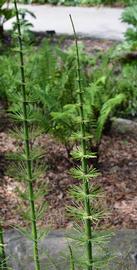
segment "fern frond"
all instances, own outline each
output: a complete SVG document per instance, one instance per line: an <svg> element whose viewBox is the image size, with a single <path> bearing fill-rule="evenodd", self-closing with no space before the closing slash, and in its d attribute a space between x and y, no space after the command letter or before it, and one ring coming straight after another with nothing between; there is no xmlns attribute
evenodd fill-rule
<svg viewBox="0 0 137 270"><path fill-rule="evenodd" d="M99 142L101 138L102 131L105 123L107 120L109 116L112 111L113 110L125 100L126 96L122 93L120 94L118 94L114 97L108 100L103 106L100 112L100 116L99 116L97 124L97 128L96 132L97 142Z"/></svg>
<svg viewBox="0 0 137 270"><path fill-rule="evenodd" d="M127 23L136 27L137 23L137 5L132 5L134 6L127 7L122 14L122 16L121 21L125 23Z"/></svg>

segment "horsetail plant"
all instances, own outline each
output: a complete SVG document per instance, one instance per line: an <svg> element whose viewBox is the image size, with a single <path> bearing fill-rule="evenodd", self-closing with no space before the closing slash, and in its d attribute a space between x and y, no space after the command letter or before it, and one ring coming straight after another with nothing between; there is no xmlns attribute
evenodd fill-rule
<svg viewBox="0 0 137 270"><path fill-rule="evenodd" d="M68 243L69 252L70 262L70 270L75 270L75 262L72 249L70 244Z"/></svg>
<svg viewBox="0 0 137 270"><path fill-rule="evenodd" d="M7 267L7 263L5 251L4 236L2 225L1 223L0 225L0 270L7 270L8 268Z"/></svg>
<svg viewBox="0 0 137 270"><path fill-rule="evenodd" d="M36 270L40 270L40 265L38 249L38 238L37 234L36 217L36 213L34 201L33 179L32 167L32 163L30 149L29 126L28 128L28 117L27 108L28 104L26 96L26 86L25 79L24 66L23 49L20 24L19 17L19 15L16 1L14 1L16 16L18 31L18 37L20 53L20 61L21 83L22 97L23 115L24 135L24 142L25 150L26 158L25 156L27 168L28 183L29 189L29 198L31 210L32 231L32 235L34 242L34 254L35 268Z"/></svg>
<svg viewBox="0 0 137 270"><path fill-rule="evenodd" d="M109 235L106 234L106 236L102 233L98 233L94 232L94 228L102 217L104 212L100 210L95 206L95 202L101 195L100 188L93 183L90 186L90 180L96 177L99 173L93 166L88 164L88 159L95 158L95 153L91 153L88 149L89 144L89 140L92 135L87 133L86 127L87 121L85 111L84 91L83 89L81 77L80 61L77 36L74 25L73 20L70 14L70 19L72 26L74 35L76 52L77 72L78 89L77 92L78 97L78 101L75 105L79 110L78 122L80 127L80 131L75 134L75 138L77 136L78 141L80 141L80 146L75 150L72 153L73 158L79 160L82 165L70 170L73 177L77 179L82 180L82 184L79 186L73 186L70 191L71 197L75 200L74 206L68 208L69 212L74 218L77 222L75 228L78 235L72 233L71 237L79 246L83 246L85 250L85 256L79 256L77 263L79 265L79 269L85 269L89 270L98 269L103 262L106 263L107 255L101 254L101 257L94 256L93 251L93 243L97 243L100 246L104 239L109 239ZM80 228L83 223L83 230Z"/></svg>
<svg viewBox="0 0 137 270"><path fill-rule="evenodd" d="M21 198L21 208L25 207L22 211L23 218L25 218L30 226L31 233L28 229L18 228L21 232L27 236L33 243L33 248L34 270L41 270L40 261L39 251L38 244L39 240L47 233L47 231L43 231L38 228L37 220L41 218L45 211L46 206L43 197L43 201L41 197L45 194L43 185L36 185L36 180L40 177L43 172L42 165L41 167L39 163L39 159L43 156L41 150L35 146L34 148L36 138L41 134L41 130L38 126L37 128L35 123L41 120L41 115L36 106L37 99L37 95L33 91L28 82L25 75L25 66L24 47L20 22L19 13L17 5L16 0L14 0L15 11L17 24L17 35L19 47L16 52L19 52L20 74L19 86L15 93L13 93L13 101L9 110L12 117L14 119L19 123L12 133L22 142L22 148L16 152L8 156L13 160L13 164L10 169L10 173L17 179L18 179L24 183L23 187L24 191L18 189L18 192ZM26 204L28 208L26 209Z"/></svg>

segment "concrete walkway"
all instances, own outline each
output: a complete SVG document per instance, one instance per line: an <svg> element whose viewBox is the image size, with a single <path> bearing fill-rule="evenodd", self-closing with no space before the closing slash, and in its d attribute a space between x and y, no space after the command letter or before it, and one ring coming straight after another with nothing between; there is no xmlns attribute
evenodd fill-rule
<svg viewBox="0 0 137 270"><path fill-rule="evenodd" d="M98 8L76 7L53 7L49 5L20 5L21 8L26 8L32 12L36 15L36 19L29 16L26 16L33 25L33 30L37 32L40 31L44 32L48 30L54 30L57 35L64 34L72 35L72 29L69 17L70 13L73 17L77 33L80 35L87 37L91 37L108 39L117 40L123 40L123 34L127 27L125 24L121 23L120 19L123 9L117 8L104 8L102 7ZM10 29L12 20L10 20L4 24L5 29Z"/></svg>

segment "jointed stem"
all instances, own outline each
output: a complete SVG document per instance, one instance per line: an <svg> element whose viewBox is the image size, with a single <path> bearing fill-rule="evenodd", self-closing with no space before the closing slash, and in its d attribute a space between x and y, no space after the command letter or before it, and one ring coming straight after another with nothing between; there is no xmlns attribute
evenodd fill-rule
<svg viewBox="0 0 137 270"><path fill-rule="evenodd" d="M79 101L79 110L81 121L81 130L82 136L81 143L83 155L84 156L86 155L86 146L85 135L84 111L83 106L84 102L83 97L83 91L81 81L80 62L78 46L76 33L75 28L71 15L70 14L70 18L73 29L75 41L76 48L77 66L78 85L79 87L78 93ZM92 270L92 245L91 241L92 237L92 224L90 218L87 218L85 222L85 227L87 238L87 251L88 265L88 270ZM85 201L84 201L87 217L90 217L91 213L90 208L89 191L89 183L87 180L83 180L84 184L84 191L87 196L85 196ZM84 157L82 159L82 167L84 174L87 174L87 167L88 169L87 159Z"/></svg>
<svg viewBox="0 0 137 270"><path fill-rule="evenodd" d="M33 181L32 172L32 164L30 152L29 133L28 119L27 110L27 103L26 92L25 79L24 64L23 49L21 33L20 23L18 10L16 0L14 0L15 9L16 13L17 26L18 32L18 37L20 53L20 60L21 66L20 64L21 78L21 84L23 101L22 106L23 104L23 108L24 122L23 120L24 128L24 141L26 156L27 170L29 182L29 197L31 212L31 213L32 235L34 243L34 247L33 251L35 266L35 270L40 270L40 265L38 247L38 239L37 232L36 217L36 213L34 199Z"/></svg>
<svg viewBox="0 0 137 270"><path fill-rule="evenodd" d="M68 246L70 255L70 270L75 270L75 264L72 250L71 246L70 246L68 242Z"/></svg>
<svg viewBox="0 0 137 270"><path fill-rule="evenodd" d="M2 270L6 269L5 270L9 269L7 267L6 257L4 244L3 229L1 223L0 226L0 269Z"/></svg>

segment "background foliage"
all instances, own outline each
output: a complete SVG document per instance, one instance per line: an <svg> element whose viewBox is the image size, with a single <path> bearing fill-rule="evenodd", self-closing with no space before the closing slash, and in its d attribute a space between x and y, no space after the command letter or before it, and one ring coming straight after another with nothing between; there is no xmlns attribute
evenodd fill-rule
<svg viewBox="0 0 137 270"><path fill-rule="evenodd" d="M97 152L103 132L110 128L109 123L112 116L120 116L128 118L136 117L137 113L136 74L137 65L136 58L132 61L127 58L126 51L123 46L129 46L135 49L136 40L131 37L134 35L129 35L129 29L125 35L125 42L119 45L115 48L110 49L107 53L97 53L91 56L86 53L83 45L79 42L82 87L84 88L84 106L86 122L86 131L89 136L92 134L92 138L89 139L91 150ZM76 63L73 45L67 49L61 49L60 47L62 40L59 41L59 46L46 40L39 47L29 46L31 41L29 34L28 26L22 33L27 45L25 57L26 71L26 77L29 83L28 89L33 88L33 91L38 100L38 104L41 115L41 124L46 133L52 134L64 144L69 157L72 146L78 142L75 137L78 127L78 109L75 105L77 101ZM0 56L2 64L0 68L0 72L1 80L0 79L1 98L6 99L9 106L12 102L12 93L14 93L13 101L18 88L18 61L16 58L16 51L13 38L13 48L6 51L5 55ZM122 20L133 26L132 31L136 34L136 4L135 7L127 7L122 14ZM125 59L122 58L123 52Z"/></svg>
<svg viewBox="0 0 137 270"><path fill-rule="evenodd" d="M47 3L55 5L64 5L68 6L70 5L74 6L79 5L87 5L91 6L96 5L125 5L125 6L135 2L137 0L19 0L19 2L24 3L29 3L33 2L40 3L40 4Z"/></svg>
<svg viewBox="0 0 137 270"><path fill-rule="evenodd" d="M40 47L29 47L25 56L26 72L26 76L29 83L28 90L33 87L33 91L38 100L39 110L41 114L41 118L40 122L46 133L50 133L65 145L69 158L72 147L78 142L75 137L78 127L78 110L75 105L77 101L76 67L73 44L69 49L63 50L57 45L51 45L46 39ZM103 132L109 130L110 126L108 124L112 116L120 116L128 118L136 117L137 113L136 75L137 63L129 62L124 63L116 58L112 58L112 49L105 54L98 53L94 56L90 56L86 53L82 44L79 44L80 54L81 68L82 84L85 90L84 97L84 105L86 121L86 133L93 136L90 139L90 146L92 151L97 151ZM15 98L15 94L18 88L18 61L16 58L15 48L6 55L0 57L3 64L0 68L0 72L1 80L0 79L1 98L6 99L9 107Z"/></svg>

